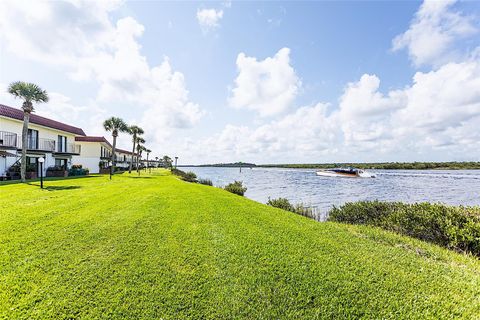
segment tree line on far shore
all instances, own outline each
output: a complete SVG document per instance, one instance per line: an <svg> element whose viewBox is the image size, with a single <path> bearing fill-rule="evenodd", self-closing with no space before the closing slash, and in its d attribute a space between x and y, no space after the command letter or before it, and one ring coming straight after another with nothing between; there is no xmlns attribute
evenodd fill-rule
<svg viewBox="0 0 480 320"><path fill-rule="evenodd" d="M407 170L448 169L453 170L480 169L480 162L475 162L470 162L394 162L372 163L336 163L314 164L271 164L257 165L257 167L295 168L327 169L343 167L353 167L361 169L400 169Z"/></svg>

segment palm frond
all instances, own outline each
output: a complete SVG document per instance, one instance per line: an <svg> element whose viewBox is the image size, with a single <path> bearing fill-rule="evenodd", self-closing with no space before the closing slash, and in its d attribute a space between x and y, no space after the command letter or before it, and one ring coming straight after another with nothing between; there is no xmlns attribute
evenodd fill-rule
<svg viewBox="0 0 480 320"><path fill-rule="evenodd" d="M139 135L144 134L144 130L141 128L135 125L133 125L129 127L129 133L133 135Z"/></svg>
<svg viewBox="0 0 480 320"><path fill-rule="evenodd" d="M11 82L8 87L7 91L15 97L24 99L27 102L48 102L49 98L48 93L44 90L41 89L38 85L31 83L21 81Z"/></svg>
<svg viewBox="0 0 480 320"><path fill-rule="evenodd" d="M129 132L129 128L127 124L120 118L116 117L112 117L104 121L103 125L105 130L108 131L114 132L115 131L125 132Z"/></svg>

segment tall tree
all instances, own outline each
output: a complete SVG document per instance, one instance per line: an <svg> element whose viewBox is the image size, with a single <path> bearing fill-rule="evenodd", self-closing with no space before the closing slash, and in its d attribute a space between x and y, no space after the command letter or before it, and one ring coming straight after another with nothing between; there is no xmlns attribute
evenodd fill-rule
<svg viewBox="0 0 480 320"><path fill-rule="evenodd" d="M137 173L140 174L140 163L142 155L142 152L147 149L140 143L144 143L145 141L144 139L140 139L144 142L138 141L137 142Z"/></svg>
<svg viewBox="0 0 480 320"><path fill-rule="evenodd" d="M172 160L169 156L165 155L162 159L164 163L164 167L167 168L171 168L172 166Z"/></svg>
<svg viewBox="0 0 480 320"><path fill-rule="evenodd" d="M145 150L147 154L147 169L149 169L149 155L151 152L151 150L149 149L145 149Z"/></svg>
<svg viewBox="0 0 480 320"><path fill-rule="evenodd" d="M134 155L137 141L137 137L143 134L144 134L144 130L141 128L135 125L133 125L129 127L129 132L132 136L133 147L132 150L132 155L129 167L129 173L131 173L134 159Z"/></svg>
<svg viewBox="0 0 480 320"><path fill-rule="evenodd" d="M139 164L139 157L140 151L144 148L142 144L146 143L145 142L145 138L144 140L143 137L138 136L136 140L136 145L137 143L136 150L137 148L136 159L136 164L137 170L138 172Z"/></svg>
<svg viewBox="0 0 480 320"><path fill-rule="evenodd" d="M128 132L128 127L126 123L120 118L116 117L112 117L104 121L103 125L105 130L112 133L113 141L111 160L110 173L112 176L114 172L114 168L116 164L116 156L115 152L116 148L116 140L118 136L119 132Z"/></svg>
<svg viewBox="0 0 480 320"><path fill-rule="evenodd" d="M21 170L21 181L25 183L26 169L26 156L28 136L28 129L30 114L34 111L33 102L39 103L44 102L48 102L49 98L47 92L41 89L38 85L31 83L18 81L10 84L8 88L8 92L16 98L20 98L24 100L22 106L24 117L23 121L22 140Z"/></svg>

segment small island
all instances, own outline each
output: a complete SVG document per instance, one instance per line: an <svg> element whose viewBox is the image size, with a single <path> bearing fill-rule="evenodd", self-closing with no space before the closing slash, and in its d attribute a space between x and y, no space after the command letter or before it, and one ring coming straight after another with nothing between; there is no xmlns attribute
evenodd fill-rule
<svg viewBox="0 0 480 320"><path fill-rule="evenodd" d="M257 165L253 163L241 162L235 162L233 163L227 163L209 164L193 165L183 166L186 167L231 167L235 168L244 167L253 168L251 167L256 167Z"/></svg>

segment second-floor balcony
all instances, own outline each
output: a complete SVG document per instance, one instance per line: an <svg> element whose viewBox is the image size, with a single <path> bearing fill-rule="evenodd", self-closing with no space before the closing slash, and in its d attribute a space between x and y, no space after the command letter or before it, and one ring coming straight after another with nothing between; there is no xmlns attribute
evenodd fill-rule
<svg viewBox="0 0 480 320"><path fill-rule="evenodd" d="M36 138L28 136L27 141L27 150L40 151L54 152L55 150L55 140L51 139ZM18 148L21 149L23 144L23 143L22 139L19 139L18 144Z"/></svg>
<svg viewBox="0 0 480 320"><path fill-rule="evenodd" d="M28 136L27 141L27 150L34 151L41 151L64 154L80 154L81 146L73 143L68 143L63 145L59 145L55 140L51 139L37 138ZM18 138L18 149L22 149L22 140Z"/></svg>
<svg viewBox="0 0 480 320"><path fill-rule="evenodd" d="M17 144L17 134L15 133L4 131L0 131L0 147L12 148L16 148Z"/></svg>
<svg viewBox="0 0 480 320"><path fill-rule="evenodd" d="M57 153L76 154L80 154L81 148L81 146L73 143L69 143L62 145L58 144L58 145L55 151Z"/></svg>

